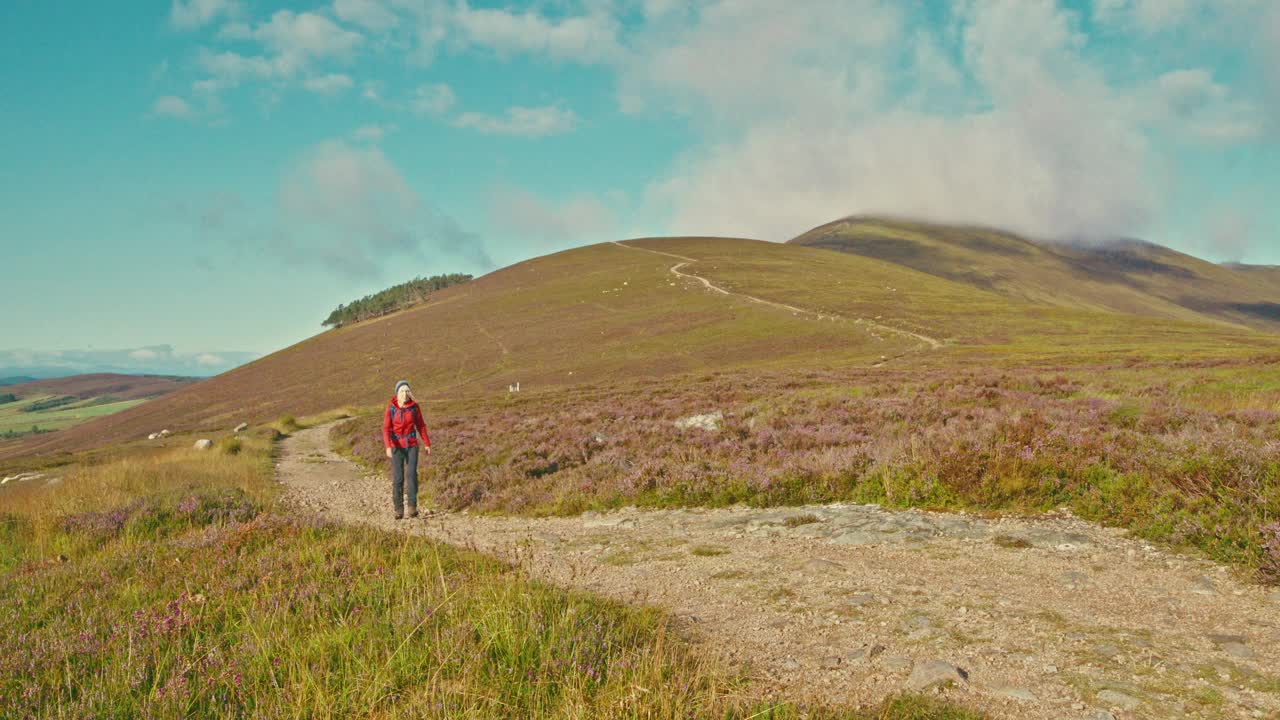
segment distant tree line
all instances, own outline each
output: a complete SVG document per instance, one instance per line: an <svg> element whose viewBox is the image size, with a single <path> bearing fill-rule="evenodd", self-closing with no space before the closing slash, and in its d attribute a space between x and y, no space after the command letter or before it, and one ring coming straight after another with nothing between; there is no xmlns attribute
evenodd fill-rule
<svg viewBox="0 0 1280 720"><path fill-rule="evenodd" d="M32 425L30 431L9 430L0 433L0 439L17 439L28 435L49 433L55 431L48 428L41 428L36 425Z"/></svg>
<svg viewBox="0 0 1280 720"><path fill-rule="evenodd" d="M63 396L35 402L18 409L22 412L37 412L58 407L76 402L77 398L73 396Z"/></svg>
<svg viewBox="0 0 1280 720"><path fill-rule="evenodd" d="M12 393L8 393L4 394L0 394L0 404L4 404L14 402L18 399L16 395Z"/></svg>
<svg viewBox="0 0 1280 720"><path fill-rule="evenodd" d="M430 294L451 286L473 280L473 275L455 273L424 278L420 277L364 297L347 304L340 304L321 325L337 327L389 314L406 307L423 302Z"/></svg>

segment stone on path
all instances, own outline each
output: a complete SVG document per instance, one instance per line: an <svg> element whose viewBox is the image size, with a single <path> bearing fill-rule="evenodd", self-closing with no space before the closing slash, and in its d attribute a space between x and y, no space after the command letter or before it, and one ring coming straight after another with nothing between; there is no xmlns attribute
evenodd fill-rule
<svg viewBox="0 0 1280 720"><path fill-rule="evenodd" d="M1029 690L1024 688L999 686L992 688L992 692L1000 696L1016 700L1027 702L1038 702L1039 698L1034 693Z"/></svg>
<svg viewBox="0 0 1280 720"><path fill-rule="evenodd" d="M1101 702L1105 702L1112 706L1119 707L1126 710L1131 710L1142 704L1139 699L1119 691L1108 689L1100 691L1097 695L1097 699Z"/></svg>
<svg viewBox="0 0 1280 720"><path fill-rule="evenodd" d="M1192 581L1190 588L1191 593L1203 595L1217 595L1217 589L1212 579L1204 575L1200 575L1199 577Z"/></svg>
<svg viewBox="0 0 1280 720"><path fill-rule="evenodd" d="M944 687L950 685L963 685L968 683L968 672L946 661L934 659L925 661L917 662L914 666L906 684L909 689L917 692L936 687Z"/></svg>

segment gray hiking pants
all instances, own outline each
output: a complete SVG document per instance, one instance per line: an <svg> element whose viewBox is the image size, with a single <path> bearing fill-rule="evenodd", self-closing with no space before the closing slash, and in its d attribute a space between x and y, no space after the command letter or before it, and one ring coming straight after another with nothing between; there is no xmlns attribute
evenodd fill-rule
<svg viewBox="0 0 1280 720"><path fill-rule="evenodd" d="M409 505L417 507L418 485L417 470L419 446L414 445L408 448L393 448L391 460L392 492L393 506L396 512L402 512L406 497Z"/></svg>

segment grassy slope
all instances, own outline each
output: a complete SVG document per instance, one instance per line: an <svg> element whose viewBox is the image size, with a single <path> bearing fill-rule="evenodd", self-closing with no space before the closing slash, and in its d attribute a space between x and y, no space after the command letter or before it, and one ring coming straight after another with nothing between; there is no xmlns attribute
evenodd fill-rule
<svg viewBox="0 0 1280 720"><path fill-rule="evenodd" d="M923 698L900 696L871 711L761 703L744 682L705 660L679 638L664 615L533 582L521 571L473 553L411 537L282 513L272 476L270 435L255 432L207 453L184 448L139 452L120 448L115 459L71 465L56 488L33 483L0 494L0 594L7 602L0 616L0 717L175 717L688 718L977 718L975 714Z"/></svg>
<svg viewBox="0 0 1280 720"><path fill-rule="evenodd" d="M1277 347L1276 337L1220 326L1149 319L1065 308L1027 306L998 295L882 261L803 247L721 238L666 238L627 241L631 248L605 243L536 258L442 292L425 305L386 317L326 332L249 364L138 407L62 432L0 446L0 457L58 451L141 437L159 429L217 428L264 420L284 413L307 414L345 405L368 406L382 402L396 378L410 378L424 396L453 399L501 396L510 382L534 391L571 385L742 368L868 367L887 355L930 364L1058 361L1067 351L1081 358L1114 352L1148 357L1205 353L1234 355ZM847 322L823 321L705 289L668 271L679 260L635 247L695 258L685 269L732 290L848 318ZM948 340L948 350L919 353L919 341L851 322L858 317Z"/></svg>
<svg viewBox="0 0 1280 720"><path fill-rule="evenodd" d="M1243 272L1148 243L1126 242L1104 248L1086 249L1039 243L1012 234L989 229L947 226L876 218L850 218L819 226L789 241L793 244L830 249L886 260L1014 298L1063 307L1106 310L1184 320L1224 322L1269 330L1280 330L1280 285L1259 272Z"/></svg>
<svg viewBox="0 0 1280 720"><path fill-rule="evenodd" d="M27 412L22 409L32 403L56 399L62 396L52 395L32 395L10 403L0 404L0 434L9 431L28 431L34 425L43 430L56 430L70 427L93 418L118 412L143 403L146 399L124 400L112 402L103 402L97 398L76 401L68 404L37 411Z"/></svg>
<svg viewBox="0 0 1280 720"><path fill-rule="evenodd" d="M96 373L57 378L37 380L6 386L0 395L15 394L19 400L0 405L0 433L11 431L25 432L36 426L43 430L56 430L68 428L90 419L112 414L140 404L146 400L169 393L195 382L196 378ZM34 403L64 397L76 398L74 402L42 410L26 412L22 409Z"/></svg>

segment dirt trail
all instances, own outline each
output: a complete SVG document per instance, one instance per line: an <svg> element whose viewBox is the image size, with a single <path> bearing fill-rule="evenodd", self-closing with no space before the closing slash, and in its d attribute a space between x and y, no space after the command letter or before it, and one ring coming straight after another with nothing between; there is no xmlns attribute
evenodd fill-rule
<svg viewBox="0 0 1280 720"><path fill-rule="evenodd" d="M680 618L692 638L732 664L745 667L764 689L785 698L864 703L953 674L947 696L1002 718L1280 718L1280 593L1236 581L1223 567L1161 550L1069 516L1035 519L987 519L957 514L884 511L872 506L834 505L801 508L634 511L545 519L486 517L450 512L402 522L391 518L388 479L368 475L329 450L327 425L298 432L285 440L277 472L291 502L329 517L437 538L509 558L550 582L664 608Z"/></svg>
<svg viewBox="0 0 1280 720"><path fill-rule="evenodd" d="M724 295L741 297L750 301L822 320L849 320L841 316L822 313L761 298L743 293L733 292L714 284L710 280L694 274L682 272L682 268L699 260L676 254L628 245L621 241L612 241L613 244L626 248L674 258L684 261L669 268L670 272L678 277L694 280L700 283L707 289ZM918 340L933 349L939 349L943 342L931 337L861 318L854 318L852 322L877 330Z"/></svg>

